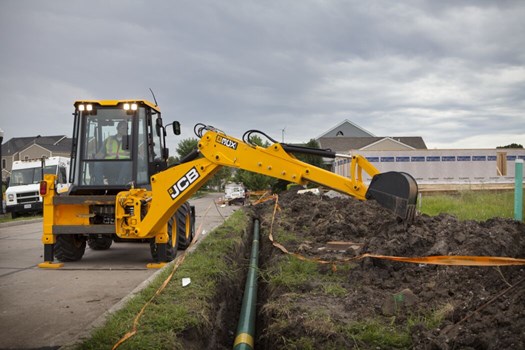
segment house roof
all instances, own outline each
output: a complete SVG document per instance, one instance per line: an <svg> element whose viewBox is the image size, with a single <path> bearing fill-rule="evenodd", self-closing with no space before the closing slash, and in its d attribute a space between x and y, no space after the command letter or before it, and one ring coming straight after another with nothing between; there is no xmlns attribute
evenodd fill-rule
<svg viewBox="0 0 525 350"><path fill-rule="evenodd" d="M24 137L12 138L2 145L2 150L3 156L9 156L17 153L21 151L34 144L36 144L52 152L59 152L66 153L71 150L72 143L72 139L68 138L64 135L50 136L42 136L38 135L33 137Z"/></svg>
<svg viewBox="0 0 525 350"><path fill-rule="evenodd" d="M359 150L371 145L379 142L385 139L391 139L414 149L427 149L426 145L421 137L323 137L318 139L321 148L326 149L330 149L336 152L346 152L350 150Z"/></svg>
<svg viewBox="0 0 525 350"><path fill-rule="evenodd" d="M404 137L386 137L382 138L382 140L374 142L377 143L387 140L393 141L393 142L408 146L409 148L418 149L427 149L427 147L422 137L417 136L417 137L410 136L410 137L406 136ZM371 146L371 144L366 146L367 147Z"/></svg>
<svg viewBox="0 0 525 350"><path fill-rule="evenodd" d="M325 137L334 137L338 136L349 137L374 137L375 135L359 126L353 123L347 119L346 119L340 123L322 134L316 138L318 140Z"/></svg>

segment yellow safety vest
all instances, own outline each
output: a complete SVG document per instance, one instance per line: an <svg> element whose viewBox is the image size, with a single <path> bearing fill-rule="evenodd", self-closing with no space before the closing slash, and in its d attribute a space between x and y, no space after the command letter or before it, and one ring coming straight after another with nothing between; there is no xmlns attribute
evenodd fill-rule
<svg viewBox="0 0 525 350"><path fill-rule="evenodd" d="M123 150L122 147L122 143L117 140L115 136L110 136L106 141L105 147L106 149L106 154L105 158L108 159L130 159L130 154L129 150Z"/></svg>

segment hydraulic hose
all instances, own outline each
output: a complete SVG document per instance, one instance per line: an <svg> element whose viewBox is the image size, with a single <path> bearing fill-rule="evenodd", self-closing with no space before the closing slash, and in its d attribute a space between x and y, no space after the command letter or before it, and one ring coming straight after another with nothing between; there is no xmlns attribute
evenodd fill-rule
<svg viewBox="0 0 525 350"><path fill-rule="evenodd" d="M236 336L234 343L234 350L245 350L254 349L255 326L256 316L257 288L258 263L259 251L259 220L255 219L254 222L253 238L250 261L245 287L243 298L242 307L238 324Z"/></svg>
<svg viewBox="0 0 525 350"><path fill-rule="evenodd" d="M294 145L286 144L282 143L281 145L286 152L291 153L295 153L308 154L315 155L328 158L334 158L338 155L336 153L329 149L320 149L308 147Z"/></svg>

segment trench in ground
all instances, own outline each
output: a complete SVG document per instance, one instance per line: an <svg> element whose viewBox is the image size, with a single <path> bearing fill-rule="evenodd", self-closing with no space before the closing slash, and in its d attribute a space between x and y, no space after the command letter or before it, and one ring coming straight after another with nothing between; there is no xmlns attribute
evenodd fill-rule
<svg viewBox="0 0 525 350"><path fill-rule="evenodd" d="M334 271L330 265L305 262L284 254L272 246L267 237L273 213L273 203L266 203L247 210L261 221L259 294L257 303L256 348L353 348L369 349L382 348L447 349L468 347L482 349L511 348L525 348L525 270L523 266L445 266L412 264L369 259L349 264L338 264ZM408 229L396 221L389 213L372 202L361 202L348 198L331 199L309 195L285 195L280 197L281 208L273 228L274 237L292 251L313 259L337 259L368 252L377 254L401 256L464 255L523 258L525 254L525 224L509 219L495 218L482 222L458 220L452 216L443 214L433 217L420 215ZM241 249L233 255L245 269L239 269L234 282L228 281L217 295L217 316L215 326L216 348L231 348L234 340L250 252L251 226ZM360 251L344 252L321 249L330 241L362 242Z"/></svg>

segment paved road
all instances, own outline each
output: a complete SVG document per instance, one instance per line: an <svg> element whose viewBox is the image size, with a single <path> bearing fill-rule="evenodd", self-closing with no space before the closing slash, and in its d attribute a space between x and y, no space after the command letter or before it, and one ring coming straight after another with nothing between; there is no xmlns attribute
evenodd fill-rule
<svg viewBox="0 0 525 350"><path fill-rule="evenodd" d="M146 264L151 262L149 245L138 243L115 243L108 251L94 251L88 248L82 260L78 262L68 263L60 270L38 269L37 264L43 261L43 247L40 241L42 226L41 219L21 225L13 226L0 224L0 349L17 349L54 348L71 343L110 308L130 293L144 286L144 282L159 270L146 269ZM208 233L239 207L220 207L214 202L221 194L212 194L190 201L196 208L196 227Z"/></svg>

